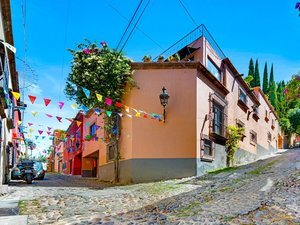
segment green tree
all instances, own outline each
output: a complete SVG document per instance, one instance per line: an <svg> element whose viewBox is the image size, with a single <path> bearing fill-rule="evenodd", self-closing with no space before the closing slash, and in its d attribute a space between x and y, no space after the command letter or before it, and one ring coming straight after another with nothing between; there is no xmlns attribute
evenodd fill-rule
<svg viewBox="0 0 300 225"><path fill-rule="evenodd" d="M264 94L268 95L266 94L268 94L269 85L268 78L267 63L266 61L265 64L263 76L263 90Z"/></svg>
<svg viewBox="0 0 300 225"><path fill-rule="evenodd" d="M250 85L252 88L255 84L254 77L254 66L253 59L251 58L249 63L248 76L248 77L252 76L254 78L250 81Z"/></svg>
<svg viewBox="0 0 300 225"><path fill-rule="evenodd" d="M261 85L260 81L260 77L259 68L258 60L257 58L255 65L255 69L254 76L255 86L252 87L260 87Z"/></svg>
<svg viewBox="0 0 300 225"><path fill-rule="evenodd" d="M270 88L272 83L275 82L274 79L273 66L273 64L272 64L270 72L269 86L269 90Z"/></svg>
<svg viewBox="0 0 300 225"><path fill-rule="evenodd" d="M119 125L120 121L119 117L117 113L121 110L117 105L113 104L109 105L105 103L105 99L99 101L96 94L107 97L116 102L122 102L124 95L134 83L132 78L131 61L121 53L113 49L111 49L105 44L101 43L103 47L99 48L97 44L86 40L86 43L78 45L76 50L69 50L73 57L71 68L67 81L65 92L69 99L76 100L77 104L91 108L100 108L106 114L104 117L105 140L109 143L114 143L115 151L114 157L115 173L115 182L119 182L119 159L121 158L118 144L120 129ZM87 96L84 88L91 90L90 95ZM74 83L78 87L74 89Z"/></svg>
<svg viewBox="0 0 300 225"><path fill-rule="evenodd" d="M300 135L300 109L298 108L293 109L289 110L288 114L288 118L290 122L291 131L297 134L298 135Z"/></svg>
<svg viewBox="0 0 300 225"><path fill-rule="evenodd" d="M276 87L276 85L274 81L273 81L270 86L269 91L269 99L272 105L276 111L278 110L277 103Z"/></svg>
<svg viewBox="0 0 300 225"><path fill-rule="evenodd" d="M226 152L227 154L226 159L226 163L227 167L232 166L233 164L234 159L234 155L237 150L239 147L239 142L243 136L245 131L244 128L239 128L233 125L229 125L227 128L228 133L227 137L226 146Z"/></svg>

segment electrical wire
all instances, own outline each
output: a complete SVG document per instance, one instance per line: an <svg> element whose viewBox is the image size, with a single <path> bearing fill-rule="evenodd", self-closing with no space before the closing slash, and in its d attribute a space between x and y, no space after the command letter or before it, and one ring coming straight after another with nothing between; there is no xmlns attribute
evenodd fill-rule
<svg viewBox="0 0 300 225"><path fill-rule="evenodd" d="M180 4L181 4L185 11L188 15L189 17L192 21L196 27L198 26L196 22L185 6L181 0L179 0Z"/></svg>
<svg viewBox="0 0 300 225"><path fill-rule="evenodd" d="M146 33L137 26L136 25L136 30L138 30L140 32L147 38L151 41L157 46L161 49L164 50L164 48L157 42ZM109 7L113 9L118 15L128 22L129 22L129 19L122 15L120 11L112 5L106 0L105 1ZM131 25L133 25L132 22Z"/></svg>

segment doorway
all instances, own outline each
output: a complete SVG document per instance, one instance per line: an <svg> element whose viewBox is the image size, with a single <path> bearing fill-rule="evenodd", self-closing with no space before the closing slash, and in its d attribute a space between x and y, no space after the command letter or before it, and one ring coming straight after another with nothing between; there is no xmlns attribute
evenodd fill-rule
<svg viewBox="0 0 300 225"><path fill-rule="evenodd" d="M98 158L92 160L92 177L97 177L97 162L98 160L96 159Z"/></svg>

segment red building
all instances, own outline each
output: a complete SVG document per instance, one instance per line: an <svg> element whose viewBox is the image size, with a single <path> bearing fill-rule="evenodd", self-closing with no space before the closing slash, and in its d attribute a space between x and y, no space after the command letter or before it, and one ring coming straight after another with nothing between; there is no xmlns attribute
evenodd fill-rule
<svg viewBox="0 0 300 225"><path fill-rule="evenodd" d="M76 175L80 175L82 174L82 170L81 166L82 162L82 136L83 128L82 124L83 118L83 112L79 111L73 121L68 128L66 132L65 146L65 150L63 156L63 173L67 174Z"/></svg>

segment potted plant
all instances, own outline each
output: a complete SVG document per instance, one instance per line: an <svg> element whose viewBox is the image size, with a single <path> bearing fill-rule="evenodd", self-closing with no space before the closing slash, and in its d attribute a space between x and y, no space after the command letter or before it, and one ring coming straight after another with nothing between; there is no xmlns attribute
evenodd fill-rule
<svg viewBox="0 0 300 225"><path fill-rule="evenodd" d="M176 62L180 61L180 57L178 53L177 53L173 55L168 58L168 61L172 62Z"/></svg>
<svg viewBox="0 0 300 225"><path fill-rule="evenodd" d="M145 55L142 60L145 62L150 62L152 58L151 56Z"/></svg>
<svg viewBox="0 0 300 225"><path fill-rule="evenodd" d="M163 62L164 60L164 56L162 55L161 54L158 58L157 62Z"/></svg>

